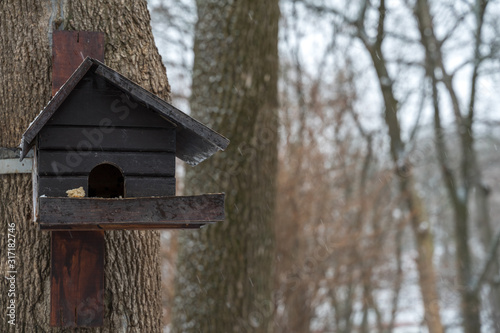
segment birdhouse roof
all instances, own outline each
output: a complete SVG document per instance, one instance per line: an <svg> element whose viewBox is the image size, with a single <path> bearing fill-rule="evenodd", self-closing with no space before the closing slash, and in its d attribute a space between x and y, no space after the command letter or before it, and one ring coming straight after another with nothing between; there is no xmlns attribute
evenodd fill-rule
<svg viewBox="0 0 500 333"><path fill-rule="evenodd" d="M162 99L141 87L132 81L97 60L87 57L64 84L30 125L23 135L21 145L21 159L24 158L33 145L37 135L56 112L61 105L86 74L90 72L103 78L112 85L126 93L133 99L146 105L148 109L174 124L176 128L176 156L191 165L196 165L209 157L219 150L224 150L229 143L228 139L209 128Z"/></svg>

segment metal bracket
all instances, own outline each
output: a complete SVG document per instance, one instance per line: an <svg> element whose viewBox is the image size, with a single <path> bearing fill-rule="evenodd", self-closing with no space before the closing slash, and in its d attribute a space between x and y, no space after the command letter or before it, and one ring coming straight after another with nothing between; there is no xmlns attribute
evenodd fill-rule
<svg viewBox="0 0 500 333"><path fill-rule="evenodd" d="M27 155L28 158L26 158L22 161L20 161L21 152L21 148L12 148L0 147L0 174L21 174L32 173L33 151L32 149Z"/></svg>

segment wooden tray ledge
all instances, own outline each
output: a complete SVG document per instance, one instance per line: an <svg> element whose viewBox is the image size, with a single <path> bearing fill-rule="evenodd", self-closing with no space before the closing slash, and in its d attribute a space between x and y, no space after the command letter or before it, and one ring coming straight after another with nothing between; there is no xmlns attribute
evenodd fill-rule
<svg viewBox="0 0 500 333"><path fill-rule="evenodd" d="M39 197L39 226L41 230L112 230L123 229L138 230L161 229L182 229L199 228L207 224L223 221L225 217L224 210L224 193L193 196L144 197L128 198L79 198Z"/></svg>

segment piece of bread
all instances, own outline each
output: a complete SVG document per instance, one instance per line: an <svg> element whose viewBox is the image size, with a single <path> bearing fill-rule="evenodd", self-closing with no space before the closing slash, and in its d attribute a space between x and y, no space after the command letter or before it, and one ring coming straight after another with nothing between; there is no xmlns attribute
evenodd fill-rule
<svg viewBox="0 0 500 333"><path fill-rule="evenodd" d="M69 197L74 198L78 198L85 197L85 190L81 187L74 189L68 190L66 192L68 196Z"/></svg>

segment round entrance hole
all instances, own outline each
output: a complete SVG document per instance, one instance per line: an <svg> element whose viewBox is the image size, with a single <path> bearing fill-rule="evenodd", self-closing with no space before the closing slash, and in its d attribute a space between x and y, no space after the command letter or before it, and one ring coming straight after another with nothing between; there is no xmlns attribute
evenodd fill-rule
<svg viewBox="0 0 500 333"><path fill-rule="evenodd" d="M124 177L120 169L112 164L104 163L93 168L88 177L88 196L91 197L114 198L125 196L124 183Z"/></svg>

